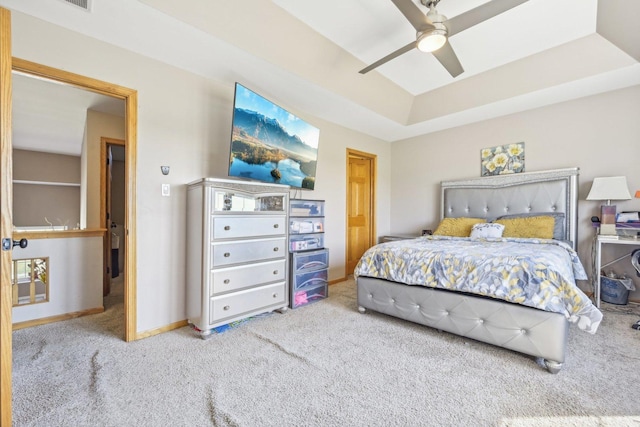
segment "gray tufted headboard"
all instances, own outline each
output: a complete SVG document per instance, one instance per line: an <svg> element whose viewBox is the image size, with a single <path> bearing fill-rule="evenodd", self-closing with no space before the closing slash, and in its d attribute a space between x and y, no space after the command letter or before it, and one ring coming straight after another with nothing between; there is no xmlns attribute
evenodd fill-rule
<svg viewBox="0 0 640 427"><path fill-rule="evenodd" d="M441 217L473 217L491 220L503 215L526 213L549 212L561 212L565 214L565 240L570 241L575 249L577 244L577 212L579 167L555 170L483 177L463 180L441 182Z"/></svg>

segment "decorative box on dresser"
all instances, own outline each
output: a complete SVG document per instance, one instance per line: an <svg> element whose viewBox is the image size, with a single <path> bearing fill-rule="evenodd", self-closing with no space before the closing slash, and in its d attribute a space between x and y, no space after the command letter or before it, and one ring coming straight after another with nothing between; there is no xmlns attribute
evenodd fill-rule
<svg viewBox="0 0 640 427"><path fill-rule="evenodd" d="M290 201L289 224L289 251L291 252L290 301L291 308L297 308L328 297L328 279L329 251L324 246L324 212L325 204L324 200L293 199Z"/></svg>
<svg viewBox="0 0 640 427"><path fill-rule="evenodd" d="M287 226L289 187L284 185L237 181L230 179L206 178L189 184L187 194L187 245L186 249L187 285L187 314L189 323L205 338L211 334L216 327L259 314L288 308L288 279Z"/></svg>

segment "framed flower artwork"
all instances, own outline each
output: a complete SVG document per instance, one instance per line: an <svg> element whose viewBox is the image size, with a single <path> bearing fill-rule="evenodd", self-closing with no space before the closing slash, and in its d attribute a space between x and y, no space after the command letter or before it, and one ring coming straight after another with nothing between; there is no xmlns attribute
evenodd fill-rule
<svg viewBox="0 0 640 427"><path fill-rule="evenodd" d="M525 171L524 162L525 158L524 147L524 142L520 142L511 144L481 149L481 176L485 176L509 174L523 172Z"/></svg>

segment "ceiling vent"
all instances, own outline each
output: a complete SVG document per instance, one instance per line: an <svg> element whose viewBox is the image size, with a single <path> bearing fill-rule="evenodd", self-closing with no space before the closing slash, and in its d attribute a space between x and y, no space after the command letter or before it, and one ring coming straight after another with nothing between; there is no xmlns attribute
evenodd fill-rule
<svg viewBox="0 0 640 427"><path fill-rule="evenodd" d="M86 11L90 11L91 5L91 0L61 0L69 4L73 5Z"/></svg>

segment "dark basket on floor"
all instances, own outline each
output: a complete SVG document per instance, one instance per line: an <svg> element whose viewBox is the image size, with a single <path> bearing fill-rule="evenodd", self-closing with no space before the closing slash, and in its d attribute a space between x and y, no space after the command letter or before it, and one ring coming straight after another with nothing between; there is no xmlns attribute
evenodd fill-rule
<svg viewBox="0 0 640 427"><path fill-rule="evenodd" d="M600 296L602 301L613 304L622 305L628 304L629 292L629 284L632 283L631 279L626 278L620 279L605 277L601 277Z"/></svg>

